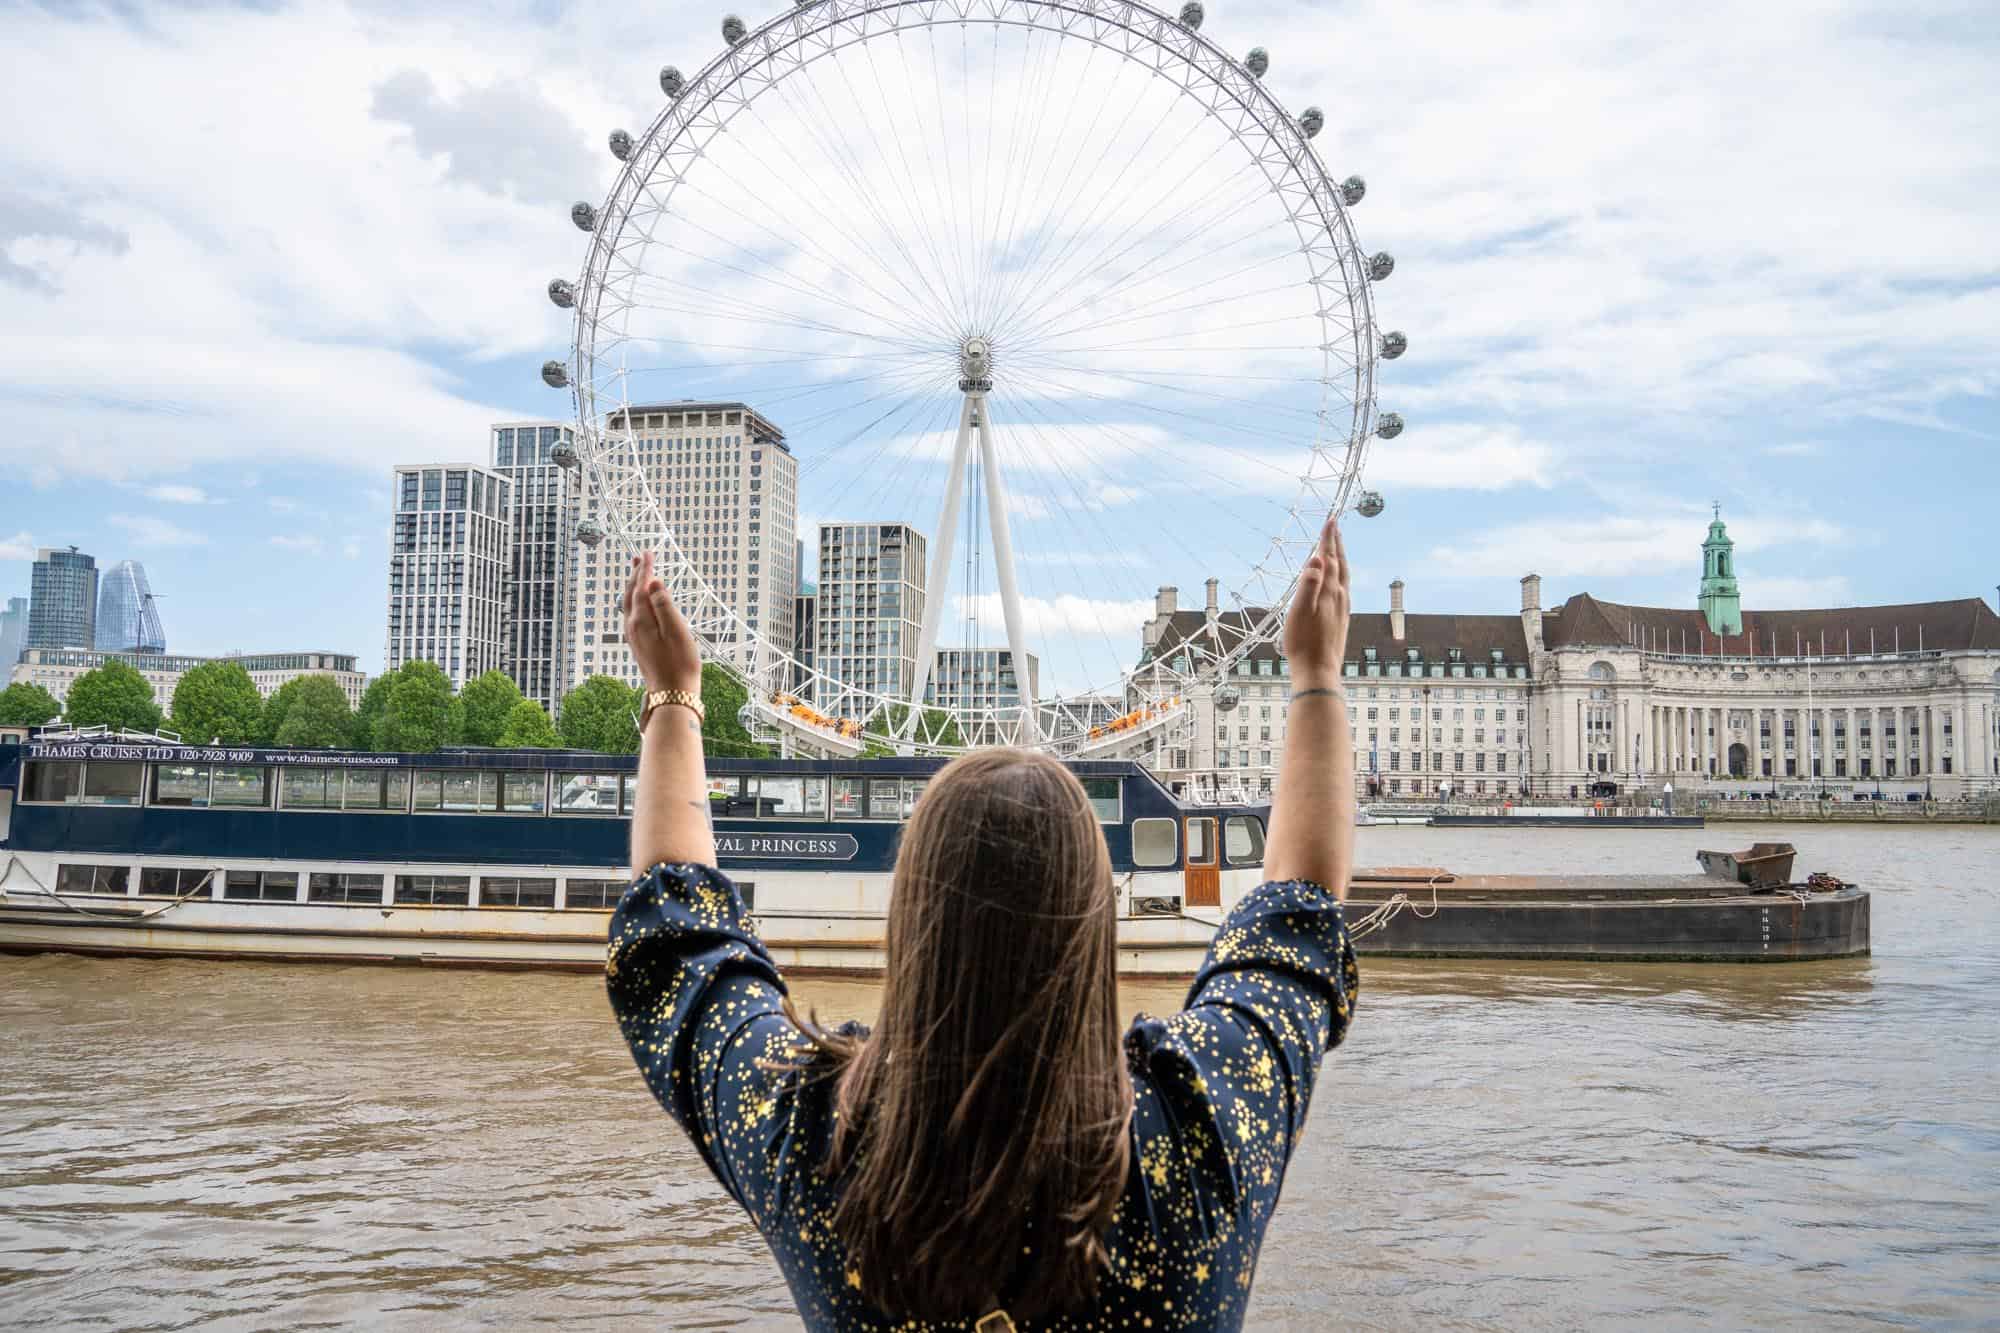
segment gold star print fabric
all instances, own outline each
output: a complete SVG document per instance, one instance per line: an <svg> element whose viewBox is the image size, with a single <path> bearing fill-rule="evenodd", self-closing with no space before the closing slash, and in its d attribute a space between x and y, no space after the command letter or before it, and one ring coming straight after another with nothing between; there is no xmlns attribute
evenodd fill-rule
<svg viewBox="0 0 2000 1333"><path fill-rule="evenodd" d="M1345 1037L1359 987L1355 958L1337 899L1315 883L1269 882L1242 899L1220 928L1182 1012L1164 1020L1140 1016L1124 1036L1124 1051L1134 1091L1130 1173L1108 1240L1110 1260L1093 1307L1042 1323L1018 1322L1021 1330L1236 1329L1242 1325L1259 1247L1299 1139L1322 1056ZM628 888L611 922L607 960L608 996L649 1089L692 1140L723 1188L745 1209L771 1249L808 1329L971 1331L984 1309L946 1324L900 1321L868 1304L831 1222L838 1186L820 1173L832 1127L832 1080L797 1057L804 1038L781 1011L785 986L728 877L707 866L663 863Z"/></svg>

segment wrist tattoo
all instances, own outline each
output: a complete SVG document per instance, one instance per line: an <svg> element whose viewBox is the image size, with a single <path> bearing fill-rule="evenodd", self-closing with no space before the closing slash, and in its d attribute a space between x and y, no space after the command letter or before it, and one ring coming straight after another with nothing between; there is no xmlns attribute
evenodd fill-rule
<svg viewBox="0 0 2000 1333"><path fill-rule="evenodd" d="M1290 697L1290 701L1295 702L1301 699L1313 696L1328 696L1337 697L1341 696L1341 691L1333 688L1323 687L1315 687L1294 691Z"/></svg>

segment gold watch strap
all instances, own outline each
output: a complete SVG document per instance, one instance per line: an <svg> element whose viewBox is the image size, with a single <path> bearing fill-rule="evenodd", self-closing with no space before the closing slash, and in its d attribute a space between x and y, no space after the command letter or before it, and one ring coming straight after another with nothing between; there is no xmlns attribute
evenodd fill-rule
<svg viewBox="0 0 2000 1333"><path fill-rule="evenodd" d="M652 714L657 708L670 705L676 705L688 708L695 714L698 723L705 723L705 709L698 694L691 691L679 689L661 689L648 692L643 699L639 728L642 736Z"/></svg>

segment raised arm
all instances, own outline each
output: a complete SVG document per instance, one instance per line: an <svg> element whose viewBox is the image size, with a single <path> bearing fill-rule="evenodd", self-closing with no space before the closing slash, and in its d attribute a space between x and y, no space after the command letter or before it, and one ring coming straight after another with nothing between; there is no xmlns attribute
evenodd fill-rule
<svg viewBox="0 0 2000 1333"><path fill-rule="evenodd" d="M708 807L700 721L691 709L669 705L654 709L644 728L631 829L631 870L636 878L661 861L713 866L717 860ZM698 698L701 690L701 659L695 637L654 571L651 552L633 560L624 593L625 636L640 669L646 690L686 690Z"/></svg>
<svg viewBox="0 0 2000 1333"><path fill-rule="evenodd" d="M1351 734L1341 682L1350 615L1349 572L1336 519L1329 516L1316 549L1302 573L1288 614L1283 639L1292 685L1285 750L1276 787L1272 822L1265 853L1265 875L1272 881L1310 879L1344 900L1353 861L1355 809Z"/></svg>

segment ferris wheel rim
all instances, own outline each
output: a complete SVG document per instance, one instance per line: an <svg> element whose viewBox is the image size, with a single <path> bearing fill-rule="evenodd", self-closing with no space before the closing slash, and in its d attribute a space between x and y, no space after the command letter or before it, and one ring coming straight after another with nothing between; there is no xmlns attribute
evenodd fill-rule
<svg viewBox="0 0 2000 1333"><path fill-rule="evenodd" d="M1139 0L809 0L736 37L669 98L641 136L627 136L620 170L596 216L575 302L572 388L578 422L579 457L621 538L630 528L605 474L603 445L612 418L622 416L628 430L634 405L623 370L604 373L599 352L621 345L622 335L603 340L614 262L635 243L641 253L654 242L650 230L628 237L641 196L652 197L651 223L667 216L687 167L668 173L664 192L655 192L659 174L677 150L691 161L765 90L853 45L907 32L972 23L1048 32L1131 57L1135 42L1154 52L1156 74L1175 61L1177 90L1218 120L1231 105L1239 118L1231 131L1279 194L1318 289L1334 274L1339 288L1315 312L1325 338L1320 351L1321 425L1287 514L1290 531L1273 534L1268 552L1231 596L1242 622L1233 642L1192 647L1200 663L1184 677L1222 676L1249 652L1274 639L1299 571L1264 568L1288 548L1309 549L1322 515L1346 508L1357 486L1377 422L1375 386L1377 339L1370 261L1362 251L1341 192L1304 129L1253 71L1195 28ZM769 644L693 574L740 646L748 640L751 662L727 661L763 700L773 666L800 667L788 645ZM1329 434L1327 395L1338 380L1350 381L1345 439ZM677 569L694 572L672 526L663 522L644 539L663 546ZM886 705L909 701L833 681L852 697ZM1338 298L1348 306L1344 321L1332 312ZM1120 686L1129 685L1137 669L1121 672ZM644 270L636 266L620 277L637 280ZM746 91L747 82L762 74L762 87Z"/></svg>

